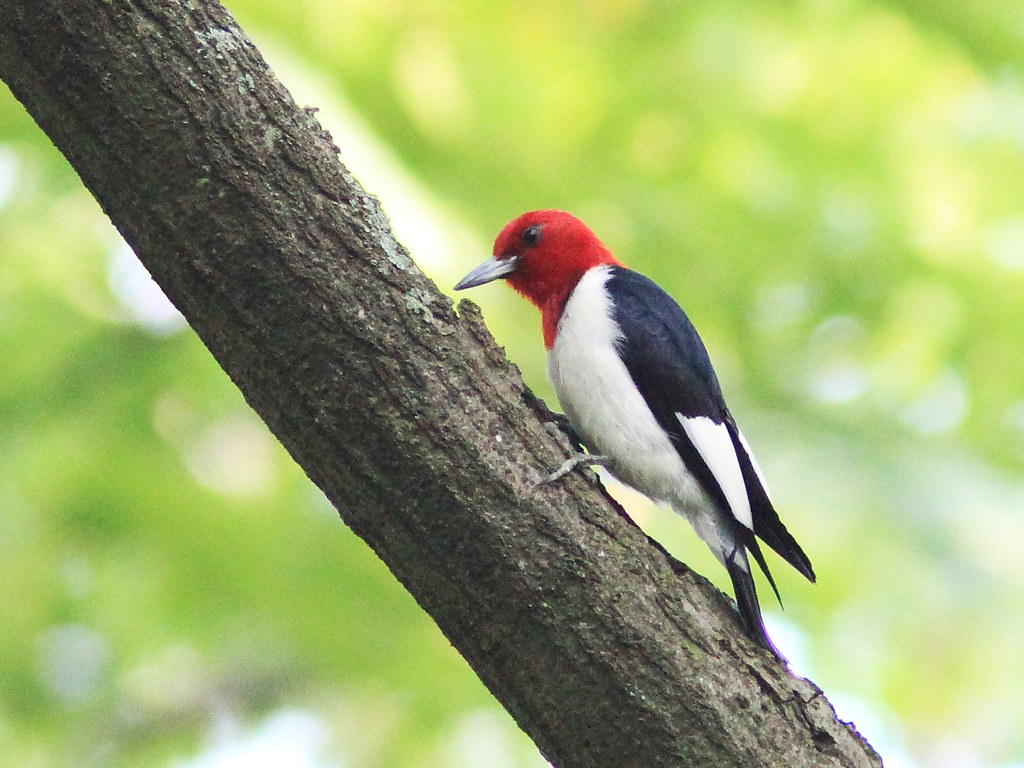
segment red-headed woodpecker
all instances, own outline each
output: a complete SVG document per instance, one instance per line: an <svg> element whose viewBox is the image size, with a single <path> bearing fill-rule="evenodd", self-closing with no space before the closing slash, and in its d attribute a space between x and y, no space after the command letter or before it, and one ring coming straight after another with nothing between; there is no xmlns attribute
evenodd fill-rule
<svg viewBox="0 0 1024 768"><path fill-rule="evenodd" d="M623 266L585 224L564 211L545 210L526 213L505 226L495 241L494 257L468 274L455 288L459 291L502 278L540 308L551 379L569 422L593 454L592 463L604 463L618 479L685 516L729 572L744 625L753 639L777 654L765 630L748 559L749 552L765 574L777 597L778 592L761 550L758 537L812 582L816 579L810 561L780 519L769 498L762 473L724 401L717 377L698 333L680 306L651 280Z"/></svg>

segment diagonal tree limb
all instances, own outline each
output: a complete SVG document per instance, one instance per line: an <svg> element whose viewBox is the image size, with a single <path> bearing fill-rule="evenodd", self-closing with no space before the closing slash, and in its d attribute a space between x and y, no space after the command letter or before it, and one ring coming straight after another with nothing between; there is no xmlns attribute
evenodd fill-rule
<svg viewBox="0 0 1024 768"><path fill-rule="evenodd" d="M601 766L880 766L878 757L850 726L840 723L815 685L795 678L741 635L734 612L722 594L651 544L597 488L579 475L543 489L535 484L563 460L570 447L544 427L547 410L526 388L467 302L459 315L396 242L380 209L337 160L337 150L310 112L298 108L228 13L213 0L7 0L0 11L0 76L66 157L137 254L272 431L337 507L343 520L373 547L549 759L562 768Z"/></svg>

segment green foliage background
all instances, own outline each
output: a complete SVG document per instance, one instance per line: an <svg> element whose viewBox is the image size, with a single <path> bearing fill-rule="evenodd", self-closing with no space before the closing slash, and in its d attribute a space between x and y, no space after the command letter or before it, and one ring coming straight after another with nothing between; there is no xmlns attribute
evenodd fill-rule
<svg viewBox="0 0 1024 768"><path fill-rule="evenodd" d="M874 3L846 0L781 3L639 0L473 2L409 0L230 0L229 6L301 102L316 105L357 174L381 198L418 260L445 288L489 254L487 243L508 219L530 208L563 207L578 213L627 262L668 286L703 332L738 419L754 444L784 517L814 561L820 581L814 588L777 566L787 611L771 606L773 631L798 665L861 726L891 766L1024 765L1024 516L1024 81L1019 9L1006 2ZM17 766L225 765L244 754L248 764L384 766L536 766L544 763L431 623L270 438L191 332L166 311L72 171L5 90L0 106L0 753ZM531 384L551 401L535 311L497 285L472 295ZM643 525L695 568L723 583L718 567L682 523L618 488Z"/></svg>

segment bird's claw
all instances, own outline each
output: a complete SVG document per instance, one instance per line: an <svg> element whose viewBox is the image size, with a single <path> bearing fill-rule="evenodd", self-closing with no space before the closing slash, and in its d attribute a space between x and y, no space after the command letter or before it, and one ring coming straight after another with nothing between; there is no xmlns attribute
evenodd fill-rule
<svg viewBox="0 0 1024 768"><path fill-rule="evenodd" d="M557 481L580 466L606 466L609 461L609 457L600 455L596 455L581 453L575 453L568 459L556 470L537 484L540 486L547 485Z"/></svg>
<svg viewBox="0 0 1024 768"><path fill-rule="evenodd" d="M551 419L547 424L552 426L555 431L559 432L569 440L577 454L583 454L584 448L582 439L578 432L573 428L567 417L563 414L551 413Z"/></svg>

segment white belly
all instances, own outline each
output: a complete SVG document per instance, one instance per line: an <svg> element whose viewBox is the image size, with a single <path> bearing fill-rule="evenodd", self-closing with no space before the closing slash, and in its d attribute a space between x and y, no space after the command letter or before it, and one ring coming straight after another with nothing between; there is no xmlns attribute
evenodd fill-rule
<svg viewBox="0 0 1024 768"><path fill-rule="evenodd" d="M549 353L549 372L560 402L570 422L593 452L609 457L609 468L619 479L655 500L669 503L676 511L686 515L703 537L710 505L704 493L657 422L619 357L614 345L619 333L611 313L611 303L604 286L609 276L608 268L595 268L586 273L571 295L559 323L555 342Z"/></svg>

